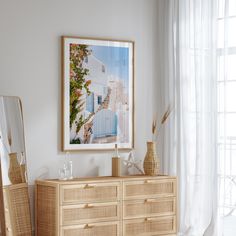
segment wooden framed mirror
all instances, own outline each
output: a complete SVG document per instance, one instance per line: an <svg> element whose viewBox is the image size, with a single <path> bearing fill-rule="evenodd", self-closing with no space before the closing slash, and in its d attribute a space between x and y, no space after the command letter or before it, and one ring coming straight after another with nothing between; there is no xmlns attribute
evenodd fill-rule
<svg viewBox="0 0 236 236"><path fill-rule="evenodd" d="M0 96L0 236L16 236L21 235L28 236L32 236L32 229L30 211L30 205L28 189L27 176L25 145L24 129L22 107L21 101L18 97Z"/></svg>

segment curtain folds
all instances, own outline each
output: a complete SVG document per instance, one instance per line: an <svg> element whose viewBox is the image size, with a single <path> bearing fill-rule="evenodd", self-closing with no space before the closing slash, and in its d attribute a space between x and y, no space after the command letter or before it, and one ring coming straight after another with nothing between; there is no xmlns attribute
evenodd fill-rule
<svg viewBox="0 0 236 236"><path fill-rule="evenodd" d="M159 74L161 90L161 102L159 110L160 112L170 104L173 109L170 119L162 133L162 137L163 143L159 144L160 154L162 161L162 171L166 174L177 174L179 181L179 214L180 224L179 228L180 234L188 236L217 235L215 229L215 223L217 219L217 169L216 136L217 91L216 87L217 83L216 72L216 1L214 0L159 0L158 3L159 14L158 31L159 64Z"/></svg>

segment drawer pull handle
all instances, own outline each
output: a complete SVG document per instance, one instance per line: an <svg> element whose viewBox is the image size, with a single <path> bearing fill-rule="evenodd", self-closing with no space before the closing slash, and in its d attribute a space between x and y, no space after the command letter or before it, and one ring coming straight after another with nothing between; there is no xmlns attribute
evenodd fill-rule
<svg viewBox="0 0 236 236"><path fill-rule="evenodd" d="M156 182L152 180L145 180L144 183L148 184L152 184Z"/></svg>
<svg viewBox="0 0 236 236"><path fill-rule="evenodd" d="M92 208L95 207L91 204L87 204L86 203L85 208Z"/></svg>
<svg viewBox="0 0 236 236"><path fill-rule="evenodd" d="M90 229L94 227L94 226L90 224L86 224L84 228L85 229Z"/></svg>
<svg viewBox="0 0 236 236"><path fill-rule="evenodd" d="M145 203L152 203L156 201L156 199L145 199Z"/></svg>
<svg viewBox="0 0 236 236"><path fill-rule="evenodd" d="M91 185L87 184L84 186L84 189L90 189L95 187L95 185Z"/></svg>
<svg viewBox="0 0 236 236"><path fill-rule="evenodd" d="M150 218L145 218L145 222L151 222L153 220Z"/></svg>

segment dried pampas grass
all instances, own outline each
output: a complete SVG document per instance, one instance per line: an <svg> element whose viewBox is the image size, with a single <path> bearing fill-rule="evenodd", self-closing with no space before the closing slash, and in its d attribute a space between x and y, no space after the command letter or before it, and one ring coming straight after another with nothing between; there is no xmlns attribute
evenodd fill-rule
<svg viewBox="0 0 236 236"><path fill-rule="evenodd" d="M161 120L161 124L164 124L168 118L171 112L171 110L170 105L169 105Z"/></svg>
<svg viewBox="0 0 236 236"><path fill-rule="evenodd" d="M152 125L152 134L155 134L156 132L157 127L157 123L156 119L154 119Z"/></svg>
<svg viewBox="0 0 236 236"><path fill-rule="evenodd" d="M172 111L170 104L167 108L166 112L164 114L161 119L160 127L159 128L157 132L157 120L156 115L154 118L152 124L152 129L153 141L155 141L155 139L158 135L163 124L164 125L165 123L168 119Z"/></svg>

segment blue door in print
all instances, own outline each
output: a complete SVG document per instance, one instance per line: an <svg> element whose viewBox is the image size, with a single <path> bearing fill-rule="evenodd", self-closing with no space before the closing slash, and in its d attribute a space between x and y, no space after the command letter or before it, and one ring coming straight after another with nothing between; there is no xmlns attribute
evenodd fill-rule
<svg viewBox="0 0 236 236"><path fill-rule="evenodd" d="M95 112L94 111L94 93L91 93L88 97L87 95L86 102L86 110L90 112L91 113Z"/></svg>
<svg viewBox="0 0 236 236"><path fill-rule="evenodd" d="M103 109L96 114L93 121L93 132L94 138L104 137L109 136L116 136L117 134L117 115L113 112L111 110Z"/></svg>

